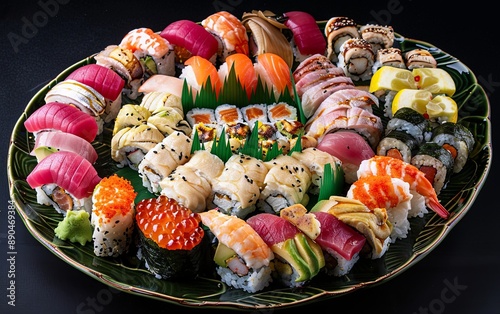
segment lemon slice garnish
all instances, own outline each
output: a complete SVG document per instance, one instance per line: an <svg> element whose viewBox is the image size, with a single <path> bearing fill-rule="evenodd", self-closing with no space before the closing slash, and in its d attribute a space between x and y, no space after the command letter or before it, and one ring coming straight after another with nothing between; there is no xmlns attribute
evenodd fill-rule
<svg viewBox="0 0 500 314"><path fill-rule="evenodd" d="M415 80L417 88L430 91L433 94L446 94L447 96L451 96L455 93L456 89L455 83L453 79L449 73L444 70L440 68L416 68L412 70L413 76Z"/></svg>
<svg viewBox="0 0 500 314"><path fill-rule="evenodd" d="M394 115L397 110L404 107L409 107L413 109L422 114L424 114L427 110L426 105L431 101L432 97L432 93L426 90L408 89L401 89L394 97L392 103L392 114Z"/></svg>
<svg viewBox="0 0 500 314"><path fill-rule="evenodd" d="M404 89L416 89L417 87L415 83L412 71L406 69L398 68L390 66L381 66L373 75L371 79L369 88L369 92L374 92L390 90L394 91L398 91Z"/></svg>
<svg viewBox="0 0 500 314"><path fill-rule="evenodd" d="M432 100L427 103L426 107L427 113L430 119L436 119L442 122L451 122L456 123L458 119L458 107L455 101L451 97L442 95L437 95Z"/></svg>

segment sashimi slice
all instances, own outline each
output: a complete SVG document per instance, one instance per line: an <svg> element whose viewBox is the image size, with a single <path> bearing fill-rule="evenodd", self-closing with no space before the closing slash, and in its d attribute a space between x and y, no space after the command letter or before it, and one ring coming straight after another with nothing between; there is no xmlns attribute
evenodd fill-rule
<svg viewBox="0 0 500 314"><path fill-rule="evenodd" d="M357 175L356 173L362 161L370 158L375 155L374 151L365 139L357 133L352 131L341 131L343 130L327 134L318 142L317 149L327 152L336 157L342 161L342 167L345 174L346 182L351 183L357 179Z"/></svg>
<svg viewBox="0 0 500 314"><path fill-rule="evenodd" d="M182 92L183 88L184 80L176 77L160 74L155 74L148 78L137 90L142 93L159 92L167 92L179 97L182 97Z"/></svg>
<svg viewBox="0 0 500 314"><path fill-rule="evenodd" d="M122 91L125 82L116 72L109 68L96 64L88 64L73 71L66 79L67 80L71 79L91 87L98 91L104 98L111 100L116 100Z"/></svg>
<svg viewBox="0 0 500 314"><path fill-rule="evenodd" d="M58 131L54 131L50 132L41 132L36 138L34 147L30 154L37 156L38 162L44 158L49 154L59 151L70 151L79 154L93 164L97 161L98 155L94 147L86 140L76 135L70 133Z"/></svg>
<svg viewBox="0 0 500 314"><path fill-rule="evenodd" d="M41 131L49 131L58 130L76 135L90 142L94 140L98 132L98 125L95 118L75 107L71 105L57 102L49 102L39 108L28 117L24 123L24 125L27 131L33 133L37 133Z"/></svg>
<svg viewBox="0 0 500 314"><path fill-rule="evenodd" d="M79 199L90 197L95 187L101 179L92 164L87 160L76 153L64 151L60 151L52 154L41 160L27 177L26 180L30 187L34 189L47 184L55 184L73 195Z"/></svg>
<svg viewBox="0 0 500 314"><path fill-rule="evenodd" d="M321 226L321 232L315 240L323 249L329 248L336 252L347 260L351 260L354 256L360 252L366 241L365 237L351 227L347 225L331 214L324 212L312 212L320 222Z"/></svg>

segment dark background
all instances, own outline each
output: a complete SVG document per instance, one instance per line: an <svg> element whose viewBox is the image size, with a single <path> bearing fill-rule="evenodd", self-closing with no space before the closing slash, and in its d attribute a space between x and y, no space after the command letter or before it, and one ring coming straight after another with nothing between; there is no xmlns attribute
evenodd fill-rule
<svg viewBox="0 0 500 314"><path fill-rule="evenodd" d="M117 313L142 312L163 313L187 311L202 313L216 312L212 309L191 309L120 292L110 294L107 286L77 270L51 253L31 236L18 216L16 223L16 307L7 306L7 254L6 237L7 231L6 212L9 205L8 181L6 176L7 150L11 133L15 123L29 101L41 87L70 65L102 49L109 44L117 44L129 30L140 27L160 30L173 21L183 19L198 21L217 11L226 10L238 16L253 9L268 9L278 13L300 9L313 14L319 21L342 15L354 18L359 24L371 22L392 25L397 32L407 37L427 41L456 57L473 71L489 96L492 108L493 136L498 130L494 117L499 100L500 78L498 31L498 17L485 1L469 1L466 7L454 7L433 1L395 0L362 2L356 1L331 1L327 4L310 1L254 1L232 0L210 1L140 1L133 3L114 1L86 2L73 0L43 0L39 1L3 1L0 5L0 78L1 164L5 178L1 180L0 223L0 313L76 313L79 306L91 313ZM500 214L494 186L496 168L494 164L472 208L437 247L421 261L395 278L377 286L357 291L341 297L297 307L298 311L336 311L343 309L355 313L366 311L381 313L498 313L500 284L500 251L497 238ZM39 16L47 2L52 4L48 17L30 38L16 45L11 42L7 34L12 33L22 35L24 24ZM103 295L112 296L104 304L98 302L93 310L89 301ZM458 284L461 288L451 294L448 283ZM267 310L262 313L282 313L284 310Z"/></svg>

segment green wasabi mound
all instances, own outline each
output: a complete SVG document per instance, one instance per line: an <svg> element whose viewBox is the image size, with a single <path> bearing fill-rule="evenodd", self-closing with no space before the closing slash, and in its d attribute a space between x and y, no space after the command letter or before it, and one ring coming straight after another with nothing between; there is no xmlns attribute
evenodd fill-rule
<svg viewBox="0 0 500 314"><path fill-rule="evenodd" d="M92 235L93 231L91 226L89 217L90 217L89 213L84 210L79 210L75 211L68 211L64 219L58 223L58 225L55 229L55 235L59 238L63 240L68 240L74 243L77 242L83 246L84 245L92 240Z"/></svg>

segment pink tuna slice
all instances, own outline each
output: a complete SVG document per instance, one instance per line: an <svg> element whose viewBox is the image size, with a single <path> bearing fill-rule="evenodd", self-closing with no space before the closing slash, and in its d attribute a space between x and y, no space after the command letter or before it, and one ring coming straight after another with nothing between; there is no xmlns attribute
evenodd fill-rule
<svg viewBox="0 0 500 314"><path fill-rule="evenodd" d="M272 245L283 242L294 237L298 233L300 232L293 224L286 220L276 215L268 213L261 213L247 219L247 223L258 233L267 245L271 247Z"/></svg>
<svg viewBox="0 0 500 314"><path fill-rule="evenodd" d="M218 47L217 39L202 26L190 20L178 20L166 26L163 31L160 32L160 36L166 39L169 43L187 49L191 54L199 56L209 60L217 53Z"/></svg>
<svg viewBox="0 0 500 314"><path fill-rule="evenodd" d="M97 161L98 155L95 149L91 143L80 137L70 133L64 132L56 131L54 132L42 132L38 134L35 141L35 145L31 154L34 155L34 150L40 147L50 147L59 151L70 151L79 154L93 164Z"/></svg>
<svg viewBox="0 0 500 314"><path fill-rule="evenodd" d="M101 94L105 98L113 101L117 99L123 89L125 82L116 72L109 68L95 64L88 64L73 71L65 80L74 80L93 88Z"/></svg>
<svg viewBox="0 0 500 314"><path fill-rule="evenodd" d="M92 164L87 160L81 156L75 153L66 151L61 151L50 154L40 161L26 178L27 182L33 189L44 185L53 183L70 193L74 196L79 199L90 197L95 187L101 179Z"/></svg>
<svg viewBox="0 0 500 314"><path fill-rule="evenodd" d="M300 11L292 11L284 13L284 15L287 19L284 24L292 31L295 43L301 53L306 55L319 53L320 54L324 54L326 47L326 40L314 17L308 13Z"/></svg>
<svg viewBox="0 0 500 314"><path fill-rule="evenodd" d="M342 163L354 165L358 167L363 160L373 157L375 154L372 148L362 136L355 132L351 131L339 131L326 134L318 144L317 149L327 152L340 159Z"/></svg>
<svg viewBox="0 0 500 314"><path fill-rule="evenodd" d="M335 217L331 214L324 212L314 212L314 214L321 224L321 231L319 235L315 240L323 249L329 248L336 252L347 260L351 260L356 254L360 252L366 242L366 238L361 234Z"/></svg>
<svg viewBox="0 0 500 314"><path fill-rule="evenodd" d="M52 131L56 130L74 134L81 137L91 143L95 138L98 132L98 126L95 118L75 107L71 105L57 102L49 102L39 108L28 117L24 123L25 128L28 132L35 133L42 131Z"/></svg>

